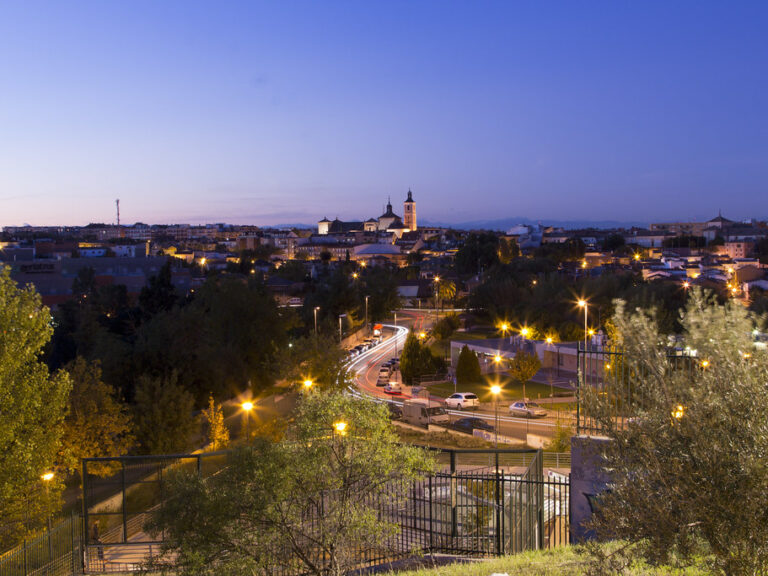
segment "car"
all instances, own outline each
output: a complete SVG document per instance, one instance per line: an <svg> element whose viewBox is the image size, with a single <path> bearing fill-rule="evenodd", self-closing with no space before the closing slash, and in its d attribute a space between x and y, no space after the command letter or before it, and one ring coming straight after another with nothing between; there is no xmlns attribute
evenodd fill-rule
<svg viewBox="0 0 768 576"><path fill-rule="evenodd" d="M402 394L402 386L399 382L395 381L389 381L385 386L383 391L388 394L397 395Z"/></svg>
<svg viewBox="0 0 768 576"><path fill-rule="evenodd" d="M517 401L510 404L509 409L510 415L516 416L520 416L528 418L532 418L547 417L547 411L534 402L526 401Z"/></svg>
<svg viewBox="0 0 768 576"><path fill-rule="evenodd" d="M461 410L465 408L477 408L479 405L479 399L475 393L460 392L459 393L455 393L445 399L445 403L447 407Z"/></svg>
<svg viewBox="0 0 768 576"><path fill-rule="evenodd" d="M474 429L478 429L491 432L494 432L494 427L483 419L475 417L464 417L466 418L461 418L453 423L452 426L456 430L472 434Z"/></svg>

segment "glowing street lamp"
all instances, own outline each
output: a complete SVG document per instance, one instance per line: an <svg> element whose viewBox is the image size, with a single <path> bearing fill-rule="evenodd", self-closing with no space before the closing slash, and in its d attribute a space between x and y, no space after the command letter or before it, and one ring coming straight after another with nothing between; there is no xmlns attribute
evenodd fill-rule
<svg viewBox="0 0 768 576"><path fill-rule="evenodd" d="M346 435L347 423L343 421L338 421L333 424L333 425L335 432L341 436L342 436Z"/></svg>
<svg viewBox="0 0 768 576"><path fill-rule="evenodd" d="M317 321L317 313L320 308L319 306L315 306L313 311L314 313L314 327L315 335L316 337L318 332Z"/></svg>
<svg viewBox="0 0 768 576"><path fill-rule="evenodd" d="M54 472L50 471L49 471L41 475L41 479L46 482L50 482L55 477Z"/></svg>
<svg viewBox="0 0 768 576"><path fill-rule="evenodd" d="M250 441L250 414L254 407L253 403L249 401L245 401L241 406L245 413L246 423L246 439Z"/></svg>
<svg viewBox="0 0 768 576"><path fill-rule="evenodd" d="M550 345L553 343L553 338L550 336L546 338L546 342L549 346Z"/></svg>
<svg viewBox="0 0 768 576"><path fill-rule="evenodd" d="M685 410L684 406L678 404L672 412L672 417L679 421L684 417Z"/></svg>
<svg viewBox="0 0 768 576"><path fill-rule="evenodd" d="M498 413L498 398L501 392L501 387L498 385L492 385L490 389L494 399L495 426L495 447L498 448L498 428L499 424Z"/></svg>
<svg viewBox="0 0 768 576"><path fill-rule="evenodd" d="M530 331L527 327L523 327L520 331L520 333L523 338L527 338L530 333Z"/></svg>
<svg viewBox="0 0 768 576"><path fill-rule="evenodd" d="M305 390L307 390L311 389L313 385L313 381L311 379L307 379L303 381L303 386Z"/></svg>
<svg viewBox="0 0 768 576"><path fill-rule="evenodd" d="M588 323L588 302L584 299L579 299L577 303L580 308L584 307L584 331L585 335L584 340L584 348L586 353L587 345Z"/></svg>

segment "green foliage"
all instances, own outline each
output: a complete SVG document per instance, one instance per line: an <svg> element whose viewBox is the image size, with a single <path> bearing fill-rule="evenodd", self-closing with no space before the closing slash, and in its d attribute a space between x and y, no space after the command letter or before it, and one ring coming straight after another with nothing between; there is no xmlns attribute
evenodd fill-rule
<svg viewBox="0 0 768 576"><path fill-rule="evenodd" d="M463 244L457 252L454 260L456 271L462 275L476 275L482 270L487 270L499 263L499 239L497 235L493 233L470 233L465 239Z"/></svg>
<svg viewBox="0 0 768 576"><path fill-rule="evenodd" d="M545 448L547 452L564 453L570 453L571 449L571 439L575 433L573 429L570 425L563 423L558 420L556 423L553 435L549 443Z"/></svg>
<svg viewBox="0 0 768 576"><path fill-rule="evenodd" d="M284 379L293 384L296 388L301 389L304 381L308 379L313 382L313 387L320 390L344 390L351 382L345 365L346 355L339 347L333 338L321 335L316 337L300 338L292 342L292 347L285 347L280 358L281 368L281 373Z"/></svg>
<svg viewBox="0 0 768 576"><path fill-rule="evenodd" d="M457 362L456 373L457 384L462 385L481 382L482 377L479 362L477 356L474 351L470 350L466 344L461 349Z"/></svg>
<svg viewBox="0 0 768 576"><path fill-rule="evenodd" d="M753 346L751 333L757 321L743 306L731 300L720 306L712 297L694 290L681 320L683 345L697 351L697 357L670 357L666 340L653 316L647 310L630 313L624 303L618 303L615 321L631 381L618 384L632 386L636 417L625 427L613 420L611 401L621 390L585 390L585 408L613 440L604 451L606 469L612 470L611 491L602 495L594 526L600 537L625 539L631 544L622 556L628 561L641 556L653 562L666 562L672 553L685 561L693 558L704 542L720 574L761 574L768 562L768 469L764 463L768 448L768 353Z"/></svg>
<svg viewBox="0 0 768 576"><path fill-rule="evenodd" d="M144 374L139 378L135 393L134 420L136 424L136 435L143 453L152 454L166 454L183 452L188 448L191 435L195 429L195 422L193 418L194 398L179 384L177 374L174 372L166 377L152 377Z"/></svg>
<svg viewBox="0 0 768 576"><path fill-rule="evenodd" d="M440 340L447 340L459 327L460 321L457 315L451 315L442 318L433 326L432 331L433 336Z"/></svg>
<svg viewBox="0 0 768 576"><path fill-rule="evenodd" d="M179 299L178 294L171 281L171 263L169 259L160 270L158 274L150 278L147 286L142 289L139 296L139 302L143 315L148 318L162 311L170 311Z"/></svg>
<svg viewBox="0 0 768 576"><path fill-rule="evenodd" d="M51 318L48 309L42 306L41 298L31 286L20 289L10 277L10 269L0 265L0 550L15 543L31 530L38 528L57 507L62 485L59 474L44 485L40 475L53 470L61 436L61 423L65 416L67 399L72 387L67 373L61 372L51 375L47 367L40 359L42 350L52 335Z"/></svg>
<svg viewBox="0 0 768 576"><path fill-rule="evenodd" d="M614 251L621 247L625 246L625 239L623 235L619 234L608 234L604 239L602 243L602 247L604 251Z"/></svg>
<svg viewBox="0 0 768 576"><path fill-rule="evenodd" d="M499 259L502 264L508 264L516 258L520 256L520 250L515 238L509 237L499 237Z"/></svg>
<svg viewBox="0 0 768 576"><path fill-rule="evenodd" d="M81 459L87 457L119 456L128 453L133 444L131 419L125 406L120 402L114 389L102 381L99 361L89 362L79 357L66 367L72 382L72 388L69 398L69 409L62 426L62 442L59 453L59 464L70 473L79 473ZM96 462L89 467L90 473L103 477L114 473L114 468L108 465Z"/></svg>
<svg viewBox="0 0 768 576"><path fill-rule="evenodd" d="M356 567L361 553L386 556L390 539L398 532L397 524L378 515L378 504L386 503L396 506L404 497L407 484L434 467L434 462L428 453L418 448L401 445L390 424L386 406L340 394L312 394L305 395L285 440L278 442L258 440L251 447L232 452L230 464L219 474L204 481L194 475L178 474L169 483L170 497L151 519L150 531L165 533L164 559L173 559L175 574L229 575L277 571L339 576ZM340 420L347 424L343 435L336 432L334 424Z"/></svg>
<svg viewBox="0 0 768 576"><path fill-rule="evenodd" d="M414 332L410 331L407 337L400 358L400 370L404 382L411 383L417 379L424 375L435 373L442 367L439 359L434 357L429 348L420 341Z"/></svg>
<svg viewBox="0 0 768 576"><path fill-rule="evenodd" d="M525 385L541 369L541 362L536 353L528 353L520 349L516 354L514 359L510 366L509 372L513 379L519 382L523 387L523 395L525 398Z"/></svg>
<svg viewBox="0 0 768 576"><path fill-rule="evenodd" d="M703 236L683 235L670 238L664 239L661 245L665 248L702 248L706 246L706 240Z"/></svg>
<svg viewBox="0 0 768 576"><path fill-rule="evenodd" d="M212 450L215 451L225 449L229 443L230 437L229 431L225 424L224 415L221 405L216 403L212 395L209 398L208 408L202 411L205 427L205 434Z"/></svg>

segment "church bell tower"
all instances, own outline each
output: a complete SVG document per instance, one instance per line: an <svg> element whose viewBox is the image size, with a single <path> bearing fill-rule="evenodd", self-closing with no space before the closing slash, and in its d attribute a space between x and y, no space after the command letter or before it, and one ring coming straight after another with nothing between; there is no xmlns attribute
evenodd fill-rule
<svg viewBox="0 0 768 576"><path fill-rule="evenodd" d="M412 197L412 191L409 189L406 201L404 203L404 214L403 225L411 231L417 230L416 204Z"/></svg>

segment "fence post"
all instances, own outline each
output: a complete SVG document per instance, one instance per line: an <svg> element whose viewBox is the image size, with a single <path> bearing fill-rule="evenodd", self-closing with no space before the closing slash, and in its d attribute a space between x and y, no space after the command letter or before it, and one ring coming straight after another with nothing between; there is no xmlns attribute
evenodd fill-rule
<svg viewBox="0 0 768 576"><path fill-rule="evenodd" d="M430 473L429 480L429 537L430 553L434 552L433 551L434 546L433 537L433 497L432 495L433 491L433 487L432 485L433 477Z"/></svg>
<svg viewBox="0 0 768 576"><path fill-rule="evenodd" d="M75 514L72 510L70 520L70 527L71 549L71 564L72 574L75 575L76 573L76 557L75 534Z"/></svg>
<svg viewBox="0 0 768 576"><path fill-rule="evenodd" d="M544 480L543 475L543 452L540 448L537 455L538 457L537 469L538 483L537 481L538 489L538 533L539 549L543 548L544 538L544 488L543 484Z"/></svg>
<svg viewBox="0 0 768 576"><path fill-rule="evenodd" d="M24 576L28 576L28 569L27 548L27 540L25 539L23 543L23 570Z"/></svg>
<svg viewBox="0 0 768 576"><path fill-rule="evenodd" d="M456 452L451 450L450 457L450 481L451 503L451 537L455 539L458 535L457 499L456 460ZM455 542L452 542L452 547L454 546Z"/></svg>
<svg viewBox="0 0 768 576"><path fill-rule="evenodd" d="M123 528L123 543L127 542L128 535L127 520L126 495L126 484L125 463L126 462L122 461L121 473L122 495L122 506Z"/></svg>
<svg viewBox="0 0 768 576"><path fill-rule="evenodd" d="M495 475L496 503L495 519L496 551L496 555L502 555L501 540L501 518L500 495L501 489L499 473L499 454L496 450L495 457Z"/></svg>

